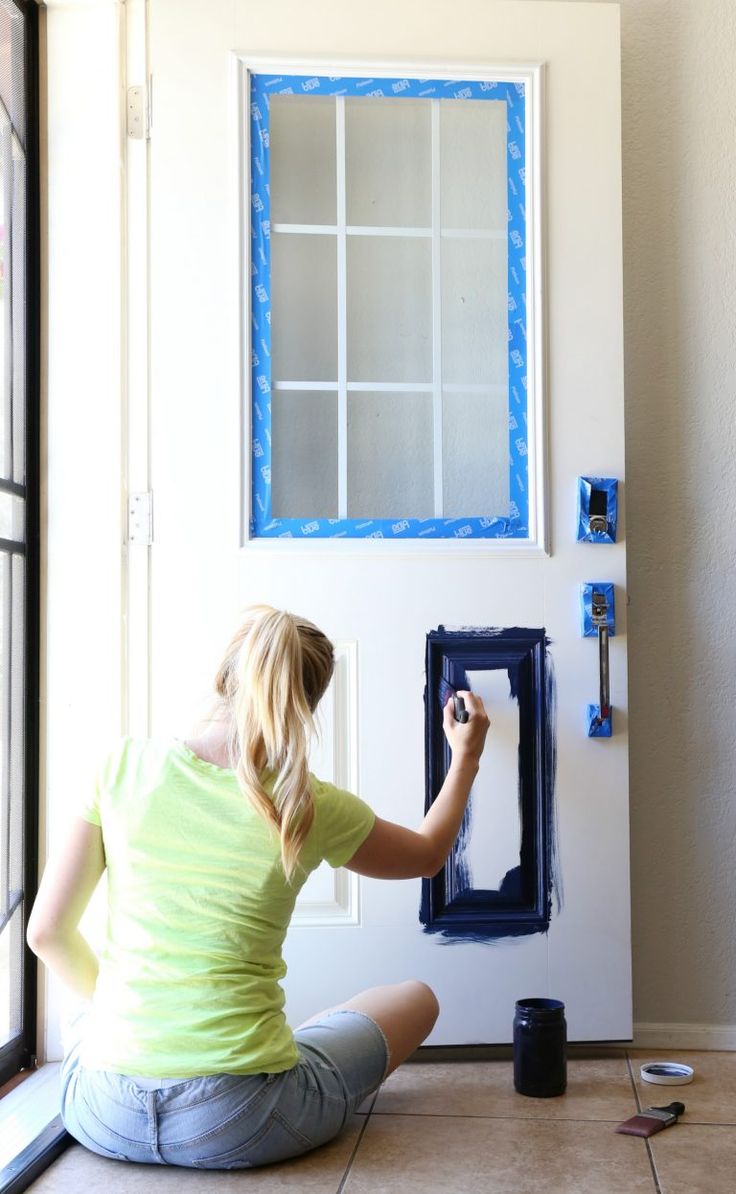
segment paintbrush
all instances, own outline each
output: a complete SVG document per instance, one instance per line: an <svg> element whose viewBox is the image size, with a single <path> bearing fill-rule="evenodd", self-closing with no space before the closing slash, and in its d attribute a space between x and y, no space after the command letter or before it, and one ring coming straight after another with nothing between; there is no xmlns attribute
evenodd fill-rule
<svg viewBox="0 0 736 1194"><path fill-rule="evenodd" d="M454 687L444 678L440 678L439 687L439 699L441 707L444 708L451 697L453 701L453 711L455 720L462 724L467 723L470 715L465 705L464 698L458 695Z"/></svg>

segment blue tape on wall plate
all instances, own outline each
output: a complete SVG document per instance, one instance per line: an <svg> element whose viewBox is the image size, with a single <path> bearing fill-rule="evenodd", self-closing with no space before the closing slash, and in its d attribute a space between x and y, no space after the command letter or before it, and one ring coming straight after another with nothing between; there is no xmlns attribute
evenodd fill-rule
<svg viewBox="0 0 736 1194"><path fill-rule="evenodd" d="M491 538L527 539L529 535L526 316L525 88L523 83L395 78L339 78L323 76L250 75L251 192L251 300L252 455L251 536L262 538ZM428 518L424 519L398 517L390 519L273 518L271 495L271 342L269 96L279 94L366 96L505 101L507 111L508 284L509 502L507 517Z"/></svg>
<svg viewBox="0 0 736 1194"><path fill-rule="evenodd" d="M615 591L614 584L609 582L588 582L580 586L581 635L585 637L597 637L598 630L593 621L592 610L593 591L602 593L606 601L609 636L615 636Z"/></svg>
<svg viewBox="0 0 736 1194"><path fill-rule="evenodd" d="M600 718L600 705L588 704L586 710L586 729L588 737L595 737L608 738L612 737L612 712L609 707L609 712L607 718Z"/></svg>
<svg viewBox="0 0 736 1194"><path fill-rule="evenodd" d="M578 477L577 527L577 541L610 544L615 543L617 530L617 500L618 480L613 478L589 477ZM591 517L605 522L605 529L591 529Z"/></svg>

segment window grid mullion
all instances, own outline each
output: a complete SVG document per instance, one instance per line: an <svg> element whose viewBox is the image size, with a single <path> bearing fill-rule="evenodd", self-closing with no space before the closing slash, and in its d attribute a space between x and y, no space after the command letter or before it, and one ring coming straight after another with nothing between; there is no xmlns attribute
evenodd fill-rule
<svg viewBox="0 0 736 1194"><path fill-rule="evenodd" d="M432 227L375 225L369 226L347 225L345 231L348 236L418 238L431 239L433 232ZM505 229L461 228L441 229L441 239L462 239L506 241L508 235ZM271 227L271 233L290 235L336 235L338 225L322 224L275 223Z"/></svg>
<svg viewBox="0 0 736 1194"><path fill-rule="evenodd" d="M360 392L427 393L431 394L435 391L433 382L355 381L346 384L347 393ZM339 386L335 380L283 379L272 383L272 390L277 391L300 391L337 392ZM442 385L442 393L469 394L505 395L509 388L503 383L448 383ZM3 493L3 484L0 480L0 493Z"/></svg>
<svg viewBox="0 0 736 1194"><path fill-rule="evenodd" d="M337 321L338 407L338 518L347 519L348 502L347 433L347 322L346 203L345 97L336 96L336 175L337 197Z"/></svg>
<svg viewBox="0 0 736 1194"><path fill-rule="evenodd" d="M441 338L442 320L441 297L441 210L440 187L441 183L440 140L440 100L432 100L431 105L432 221L432 319L433 397L433 463L434 517L443 517L443 417L442 376L442 343Z"/></svg>

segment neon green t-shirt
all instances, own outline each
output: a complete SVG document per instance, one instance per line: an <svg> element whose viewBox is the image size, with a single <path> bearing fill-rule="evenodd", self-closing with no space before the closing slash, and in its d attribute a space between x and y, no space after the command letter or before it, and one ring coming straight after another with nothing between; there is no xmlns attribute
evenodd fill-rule
<svg viewBox="0 0 736 1194"><path fill-rule="evenodd" d="M200 759L179 740L122 738L101 769L93 798L80 812L85 819L101 826L107 866L108 898L106 938L81 1058L87 1067L143 1076L189 1077L220 1073L280 1072L294 1066L299 1056L283 1012L284 994L279 982L287 972L281 950L298 893L307 876L324 858L335 868L349 860L373 828L375 814L359 797L311 777L316 817L299 856L303 867L288 885L281 865L279 837L243 796L234 773Z"/></svg>

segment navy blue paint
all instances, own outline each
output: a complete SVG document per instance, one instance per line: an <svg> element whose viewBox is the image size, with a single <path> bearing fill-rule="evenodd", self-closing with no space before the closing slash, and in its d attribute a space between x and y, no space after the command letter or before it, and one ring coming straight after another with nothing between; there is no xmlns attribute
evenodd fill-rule
<svg viewBox="0 0 736 1194"><path fill-rule="evenodd" d="M564 1003L558 1000L543 998L517 1000L513 1027L514 1087L518 1093L531 1097L556 1097L565 1092L567 1082L566 1063L566 1042L567 1034Z"/></svg>
<svg viewBox="0 0 736 1194"><path fill-rule="evenodd" d="M511 697L518 701L520 721L519 766L519 800L521 839L519 865L508 871L498 890L475 889L467 858L472 825L472 809L469 803L455 846L445 866L435 878L423 880L420 919L427 932L439 933L448 941L490 941L548 931L554 899L559 908L561 896L557 861L554 794L556 766L556 685L545 630L527 628L446 630L441 626L427 635L425 709L426 810L438 794L449 768L450 752L442 728L442 696L452 689L469 689L467 671L507 670Z"/></svg>
<svg viewBox="0 0 736 1194"><path fill-rule="evenodd" d="M441 676L439 683L438 690L438 698L440 706L443 710L449 699L455 695L456 689Z"/></svg>

